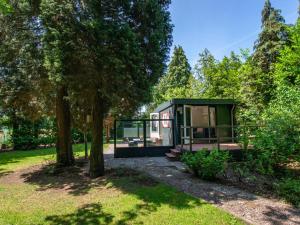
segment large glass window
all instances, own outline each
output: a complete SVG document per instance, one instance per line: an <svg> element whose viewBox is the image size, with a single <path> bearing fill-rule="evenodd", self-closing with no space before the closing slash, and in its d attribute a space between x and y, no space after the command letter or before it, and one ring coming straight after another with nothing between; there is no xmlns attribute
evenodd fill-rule
<svg viewBox="0 0 300 225"><path fill-rule="evenodd" d="M192 109L192 126L195 127L203 128L207 128L209 124L208 107L209 106L193 106Z"/></svg>
<svg viewBox="0 0 300 225"><path fill-rule="evenodd" d="M116 121L116 132L115 130L116 138L116 148L145 147L173 146L173 135L172 120L162 121L158 119L150 119L152 120L147 120L121 121ZM163 126L163 122L168 122L168 126ZM152 128L156 129L156 132L153 132Z"/></svg>

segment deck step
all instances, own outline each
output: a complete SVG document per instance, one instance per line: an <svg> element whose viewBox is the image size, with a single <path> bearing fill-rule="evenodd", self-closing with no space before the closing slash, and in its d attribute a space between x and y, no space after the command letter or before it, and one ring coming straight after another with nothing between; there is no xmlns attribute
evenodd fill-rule
<svg viewBox="0 0 300 225"><path fill-rule="evenodd" d="M177 156L171 153L167 153L165 154L168 159L174 160L178 157Z"/></svg>
<svg viewBox="0 0 300 225"><path fill-rule="evenodd" d="M170 149L171 153L173 153L173 154L178 156L181 155L181 151L177 149Z"/></svg>
<svg viewBox="0 0 300 225"><path fill-rule="evenodd" d="M179 161L179 156L176 155L172 153L167 153L165 154L168 159L174 161Z"/></svg>

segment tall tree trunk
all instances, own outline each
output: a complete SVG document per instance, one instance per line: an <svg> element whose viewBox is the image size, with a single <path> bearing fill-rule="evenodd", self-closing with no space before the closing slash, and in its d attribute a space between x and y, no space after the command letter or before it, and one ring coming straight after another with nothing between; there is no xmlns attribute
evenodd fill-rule
<svg viewBox="0 0 300 225"><path fill-rule="evenodd" d="M94 177L103 176L104 174L104 166L103 145L103 126L104 114L105 110L104 109L104 105L99 93L96 93L96 94L94 98L92 112L92 142L90 156L90 176L94 178Z"/></svg>
<svg viewBox="0 0 300 225"><path fill-rule="evenodd" d="M74 164L74 157L72 149L71 126L71 119L70 106L68 100L66 99L68 96L67 89L65 86L61 86L57 88L56 106L56 110L57 132L57 165L60 166L69 166Z"/></svg>

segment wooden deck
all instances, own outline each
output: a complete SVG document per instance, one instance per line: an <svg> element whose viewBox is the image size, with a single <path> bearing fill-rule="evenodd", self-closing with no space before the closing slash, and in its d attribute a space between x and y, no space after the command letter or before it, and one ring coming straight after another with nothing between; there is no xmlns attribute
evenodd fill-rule
<svg viewBox="0 0 300 225"><path fill-rule="evenodd" d="M218 148L217 142L212 144L192 144L192 151L198 151L204 149L213 150L211 149ZM237 143L220 143L220 150L241 150L242 147ZM190 146L189 144L185 144L184 146L183 144L183 149L188 151L190 150ZM181 145L177 145L177 149L180 149L181 147Z"/></svg>

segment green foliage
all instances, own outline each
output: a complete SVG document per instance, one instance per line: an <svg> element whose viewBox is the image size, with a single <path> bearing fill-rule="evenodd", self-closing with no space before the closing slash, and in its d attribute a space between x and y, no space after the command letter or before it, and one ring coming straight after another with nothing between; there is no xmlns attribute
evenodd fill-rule
<svg viewBox="0 0 300 225"><path fill-rule="evenodd" d="M216 179L217 175L222 173L225 169L229 160L229 153L226 151L220 151L216 149L211 150L213 151L208 151L204 149L199 151L195 153L184 153L181 159L195 174L196 175L203 179L210 180Z"/></svg>
<svg viewBox="0 0 300 225"><path fill-rule="evenodd" d="M7 14L12 12L12 8L10 4L9 5L8 0L0 0L0 13Z"/></svg>
<svg viewBox="0 0 300 225"><path fill-rule="evenodd" d="M188 97L186 96L193 97L193 86L196 80L193 78L190 65L182 47L180 46L175 46L172 58L170 63L168 67L167 73L161 78L157 86L154 87L153 94L154 107L155 107L165 101L169 100L173 98Z"/></svg>
<svg viewBox="0 0 300 225"><path fill-rule="evenodd" d="M201 85L199 81L192 76L191 76L186 85L167 89L164 93L161 93L161 97L163 100L164 101L170 100L176 98L199 98L201 95L200 90L201 92Z"/></svg>
<svg viewBox="0 0 300 225"><path fill-rule="evenodd" d="M39 42L37 32L39 26L36 20L32 15L32 11L31 6L28 1L14 1L12 13L5 15L0 15L0 25L2 28L0 38L1 43L0 48L0 84L0 101L1 111L4 111L6 115L10 117L14 114L17 116L22 116L36 119L40 116L41 112L48 109L43 104L41 97L46 91L42 92L39 88L40 86L37 80L42 78L43 72L41 65L41 53L39 48L37 48Z"/></svg>
<svg viewBox="0 0 300 225"><path fill-rule="evenodd" d="M280 53L280 55L278 61L275 66L275 79L276 83L278 86L283 85L295 85L299 86L300 84L300 19L299 19L296 24L296 25L290 28L289 29L290 44L285 46L285 47Z"/></svg>
<svg viewBox="0 0 300 225"><path fill-rule="evenodd" d="M179 87L187 85L191 76L191 68L188 62L188 60L182 47L180 46L175 46L173 55L170 63L168 69L164 82L165 82L165 88Z"/></svg>
<svg viewBox="0 0 300 225"><path fill-rule="evenodd" d="M258 109L261 113L262 108L269 103L273 95L273 90L275 89L274 78L274 63L276 63L280 52L288 42L288 36L284 22L284 18L281 16L280 11L272 7L270 1L266 0L264 8L262 12L262 30L255 44L253 56L250 63L251 67L247 70L245 74L248 88L252 94L248 96L250 101L258 105Z"/></svg>
<svg viewBox="0 0 300 225"><path fill-rule="evenodd" d="M260 163L258 168L266 172L272 172L273 168L279 165L287 163L290 160L299 160L300 148L300 95L299 88L294 87L282 86L277 91L276 99L270 102L269 107L263 112L262 118L264 126L257 131L255 140L254 141L254 146L257 152L257 158Z"/></svg>
<svg viewBox="0 0 300 225"><path fill-rule="evenodd" d="M240 89L239 74L239 70L242 65L241 57L232 52L230 57L224 57L220 62L216 60L208 50L206 50L200 54L200 58L195 68L196 74L199 80L204 83L202 92L203 97L210 98L227 98L238 99L238 90Z"/></svg>
<svg viewBox="0 0 300 225"><path fill-rule="evenodd" d="M270 1L266 0L264 8L262 12L262 30L257 41L256 42L254 48L253 60L259 67L266 76L260 78L268 78L269 73L272 69L272 64L276 62L280 51L288 41L288 37L286 29L286 25L284 23L284 19L281 15L281 11L272 7Z"/></svg>
<svg viewBox="0 0 300 225"><path fill-rule="evenodd" d="M47 146L52 145L56 143L56 138L55 125L53 120L49 119L43 119L33 122L30 121L23 118L14 118L13 124L12 137L12 143L15 150L27 150L36 148L39 146Z"/></svg>
<svg viewBox="0 0 300 225"><path fill-rule="evenodd" d="M279 182L276 185L276 189L278 194L289 202L296 206L296 207L300 207L300 180L298 179L293 179L287 178L289 179L284 179Z"/></svg>

